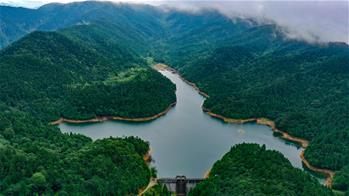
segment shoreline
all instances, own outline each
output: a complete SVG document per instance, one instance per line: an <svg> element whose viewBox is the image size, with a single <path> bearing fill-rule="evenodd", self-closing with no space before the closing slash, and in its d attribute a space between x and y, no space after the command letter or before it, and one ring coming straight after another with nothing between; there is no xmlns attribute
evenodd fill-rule
<svg viewBox="0 0 349 196"><path fill-rule="evenodd" d="M151 177L147 186L142 188L139 190L137 195L140 196L144 194L146 192L151 188L157 184L156 178ZM146 154L144 156L143 154L143 159L148 166L149 167L150 162L151 164L152 159L151 155L152 151L152 147L151 149L150 146Z"/></svg>
<svg viewBox="0 0 349 196"><path fill-rule="evenodd" d="M308 160L305 159L304 154L304 150L303 150L300 155L302 161L306 167L312 171L319 173L325 174L327 177L325 182L325 186L331 188L332 188L332 184L335 173L334 171L328 169L320 168L315 167L310 164Z"/></svg>
<svg viewBox="0 0 349 196"><path fill-rule="evenodd" d="M211 172L212 166L210 169L206 171L203 177L205 179L209 178Z"/></svg>
<svg viewBox="0 0 349 196"><path fill-rule="evenodd" d="M160 71L158 70L163 71L170 71L170 72L178 75L182 81L183 81L189 85L201 95L206 98L209 98L209 95L201 90L202 89L199 89L195 83L191 82L183 77L178 71L164 64L160 63L153 65L153 67L154 69Z"/></svg>
<svg viewBox="0 0 349 196"><path fill-rule="evenodd" d="M310 163L304 156L305 149L309 146L309 141L302 138L298 138L276 128L275 122L269 119L265 118L258 118L240 119L236 119L228 118L218 114L213 113L209 109L202 107L203 111L207 114L214 118L217 118L222 120L227 123L231 123L242 124L250 122L255 122L256 124L265 125L271 127L272 131L274 132L281 133L281 138L287 141L290 141L299 144L303 149L299 155L301 159L304 166L308 169L314 172L322 174L326 176L325 185L327 187L331 188L335 172L331 170L323 168L319 168L311 165Z"/></svg>
<svg viewBox="0 0 349 196"><path fill-rule="evenodd" d="M286 132L278 129L277 128L274 121L266 118L258 118L238 119L228 118L218 114L212 112L208 109L202 106L202 110L207 114L214 118L220 119L227 123L244 124L244 123L253 122L257 124L264 125L271 127L272 131L275 132L280 133L282 139L299 144L303 149L299 156L301 159L304 166L308 169L314 172L322 174L326 176L325 186L330 188L332 187L332 183L335 173L334 171L328 169L320 168L311 165L310 163L304 156L305 149L309 146L309 141L305 139L293 136ZM185 82L189 85L193 87L198 93L206 98L209 98L209 95L198 88L196 84L189 81L182 77L180 73L176 70L164 64L156 64L153 69L160 70L166 70L176 74ZM209 169L204 175L205 178L209 177L210 171Z"/></svg>
<svg viewBox="0 0 349 196"><path fill-rule="evenodd" d="M152 160L151 154L152 152L152 148L149 147L149 148L146 154L144 155L143 156L143 160L148 164L150 164Z"/></svg>
<svg viewBox="0 0 349 196"><path fill-rule="evenodd" d="M99 116L95 118L85 120L81 120L69 119L61 117L61 118L55 121L48 123L51 125L58 125L62 123L79 124L89 123L93 123L102 122L110 120L124 121L133 122L145 122L153 120L158 118L164 115L168 112L175 106L177 102L176 101L172 103L165 109L165 110L159 113L149 117L133 118L124 117L112 116Z"/></svg>

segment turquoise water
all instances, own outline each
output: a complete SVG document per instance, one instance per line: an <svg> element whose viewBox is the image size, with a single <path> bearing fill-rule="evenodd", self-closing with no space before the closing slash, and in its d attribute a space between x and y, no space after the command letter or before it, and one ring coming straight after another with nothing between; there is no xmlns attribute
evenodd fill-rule
<svg viewBox="0 0 349 196"><path fill-rule="evenodd" d="M133 123L117 121L109 121L101 123L89 124L62 124L58 127L64 132L71 132L83 134L94 139L106 138L107 137L137 136L149 142L152 150L153 166L155 166L158 172L158 177L174 177L178 175L185 175L188 177L203 177L206 172L212 167L213 163L222 157L234 144L243 143L252 143L265 144L268 149L273 149L279 151L291 162L293 166L302 169L302 164L299 155L302 149L294 144L273 136L271 130L268 126L258 125L254 123L242 124L228 124L213 118L202 112L201 106L205 98L200 95L190 86L181 80L178 75L167 71L159 71L165 76L173 82L176 86L177 105L165 115L153 121L144 123Z"/></svg>

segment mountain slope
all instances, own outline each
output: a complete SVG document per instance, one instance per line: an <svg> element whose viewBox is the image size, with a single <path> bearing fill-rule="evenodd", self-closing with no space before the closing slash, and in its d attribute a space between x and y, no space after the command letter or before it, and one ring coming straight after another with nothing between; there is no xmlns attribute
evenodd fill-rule
<svg viewBox="0 0 349 196"><path fill-rule="evenodd" d="M112 115L126 117L147 117L163 111L175 100L175 86L159 73L149 67L144 59L128 48L123 48L118 39L102 40L105 29L95 26L81 30L82 25L57 32L33 32L23 38L0 51L0 179L0 193L7 195L37 194L51 195L55 194L72 195L92 195L103 194L134 195L149 182L150 171L143 158L149 149L149 144L137 138L111 138L94 141L82 135L66 134L61 133L57 127L47 124L51 121L63 117L78 119L85 119L103 115Z"/></svg>
<svg viewBox="0 0 349 196"><path fill-rule="evenodd" d="M349 127L348 121L349 117L349 80L349 51L348 47L326 46L322 47L316 46L307 46L306 50L291 47L285 48L275 48L273 52L260 55L252 53L250 49L244 45L237 47L219 48L205 58L189 63L184 63L185 67L182 72L185 77L194 82L211 97L205 101L204 107L214 112L230 118L244 118L265 117L275 121L278 128L288 132L293 135L311 140L310 146L306 151L305 156L313 164L317 166L336 170L341 168L349 163L349 145L348 141Z"/></svg>
<svg viewBox="0 0 349 196"><path fill-rule="evenodd" d="M78 39L72 35L68 38L68 33L74 32L73 28L62 33L52 32L34 32L0 52L1 85L0 92L0 100L9 105L18 107L33 114L43 120L50 121L63 117L75 119L89 119L98 116L149 117L165 110L169 105L175 101L174 85L160 74L148 67L144 61L134 53L122 48L115 42L108 41L109 45L100 41L98 36L94 36L93 40ZM83 32L89 35L89 30Z"/></svg>
<svg viewBox="0 0 349 196"><path fill-rule="evenodd" d="M315 166L341 171L340 176L345 176L349 162L348 153L349 117L348 46L344 44L311 44L301 41L287 39L278 26L271 24L261 24L251 19L230 19L212 10L195 13L189 13L173 10L165 11L155 7L140 5L114 4L102 2L82 2L67 4L50 4L34 10L1 7L6 20L0 21L1 29L0 39L2 47L34 30L52 30L67 28L55 33L34 33L1 51L0 58L1 80L0 99L10 105L17 107L47 121L63 116L71 118L85 119L108 114L136 117L140 117L140 111L146 111L150 116L174 100L173 94L174 88L159 75L146 68L141 57L154 57L155 61L167 63L177 69L187 79L195 83L211 96L205 101L204 106L216 113L233 118L266 117L275 121L278 128L293 135L310 140L310 144L305 153L306 158ZM141 110L140 100L146 97L150 107ZM138 107L126 107L130 100ZM125 89L132 89L132 97L126 93ZM149 94L139 93L145 90L149 90ZM122 100L109 99L116 96ZM163 92L157 91L163 88L167 89ZM156 88L149 89L153 84ZM161 101L156 100L161 96Z"/></svg>
<svg viewBox="0 0 349 196"><path fill-rule="evenodd" d="M136 43L142 40L142 42L162 33L162 29L159 25L160 14L159 10L151 6L143 5L137 5L117 3L88 1L86 2L80 2L65 4L48 4L36 9L15 8L4 6L0 6L0 48L2 48L31 32L36 30L45 31L52 31L77 25L93 23L105 23L102 21L107 21L114 33L130 42Z"/></svg>

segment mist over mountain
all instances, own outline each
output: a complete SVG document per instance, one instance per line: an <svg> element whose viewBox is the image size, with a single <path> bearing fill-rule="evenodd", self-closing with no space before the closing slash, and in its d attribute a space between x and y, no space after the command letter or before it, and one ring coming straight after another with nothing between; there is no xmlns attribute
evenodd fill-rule
<svg viewBox="0 0 349 196"><path fill-rule="evenodd" d="M160 0L156 1L142 0L112 0L112 2L117 3L123 2L147 4L161 7L167 9L173 9L195 13L209 9L217 10L221 13L231 18L253 18L257 21L264 24L274 23L278 25L286 36L291 39L298 39L305 40L312 43L341 42L349 43L349 7L347 1L246 1L203 1L199 0L181 1L172 1ZM3 0L3 5L21 6L31 8L37 8L45 4L56 2L64 3L73 2L70 0L44 0L40 1L32 0L28 1L16 0L7 1Z"/></svg>
<svg viewBox="0 0 349 196"><path fill-rule="evenodd" d="M309 146L305 149L304 156L312 166L336 173L335 177L327 176L335 189L349 193L349 46L344 43L332 42L332 36L342 40L347 27L331 34L336 25L342 26L346 20L341 13L330 20L321 20L329 26L310 25L319 18L310 18L305 9L299 13L286 14L295 5L283 6L278 3L248 3L240 8L238 3L170 2L165 5L132 4L122 3L88 1L64 4L56 3L47 4L35 9L0 6L0 164L1 192L10 195L35 193L40 194L53 194L94 195L102 193L125 195L134 194L147 185L151 172L142 159L149 148L147 143L134 138L121 140L105 139L94 142L89 138L79 135L62 134L57 128L49 125L51 121L64 118L84 121L104 116L119 116L129 118L142 118L155 115L169 107L175 100L175 87L169 80L148 66L157 63L165 63L175 69L185 78L210 95L202 104L206 111L235 119L268 118L279 129L292 135L309 141ZM212 173L224 171L222 177L213 176L196 189L198 193L205 191L217 196L211 187L216 187L217 194L242 194L244 190L251 190L251 194L308 195L316 190L326 193L331 191L323 187L313 178L301 171L295 170L279 153L267 152L264 147L246 145L240 149L241 155L235 156L236 149L231 151L216 166ZM238 176L232 168L231 164L243 165L239 173L248 175ZM297 19L292 19L296 14L308 24L298 24ZM273 173L270 183L265 183L263 179ZM245 152L251 151L256 154L246 159ZM282 6L281 12L275 12L274 6ZM234 190L225 187L236 187L235 183L242 186ZM270 164L259 167L267 159ZM283 11L286 18L279 18ZM305 186L304 181L310 182L310 186ZM313 5L306 3L302 7ZM314 33L314 29L323 33ZM126 158L133 154L133 159Z"/></svg>
<svg viewBox="0 0 349 196"><path fill-rule="evenodd" d="M305 40L309 42L344 42L349 43L349 9L347 1L249 1L245 2L241 1L165 1L164 6L167 6L173 9L183 10L195 13L209 9L214 9L227 16L233 19L237 17L244 18L252 18L260 23L267 24L273 23L277 24L288 38L295 39Z"/></svg>

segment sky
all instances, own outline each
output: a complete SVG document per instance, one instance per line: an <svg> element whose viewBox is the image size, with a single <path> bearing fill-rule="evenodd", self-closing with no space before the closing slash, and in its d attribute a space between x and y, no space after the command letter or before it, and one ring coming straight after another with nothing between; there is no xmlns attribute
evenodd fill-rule
<svg viewBox="0 0 349 196"><path fill-rule="evenodd" d="M224 0L226 1L218 0L205 1L199 0L180 1L174 0L112 0L118 2L143 3L155 5L166 5L173 8L191 12L197 12L205 8L213 8L228 16L233 18L237 16L242 17L252 17L256 18L263 23L272 21L278 24L289 38L302 39L311 42L323 42L336 41L349 43L349 0L326 0L328 1L320 0L305 1L298 0L294 1L280 0L260 0L250 1ZM0 0L0 4L19 6L34 8L38 7L44 4L55 2L66 3L74 1L72 0ZM82 0L73 0L76 1L84 1Z"/></svg>

